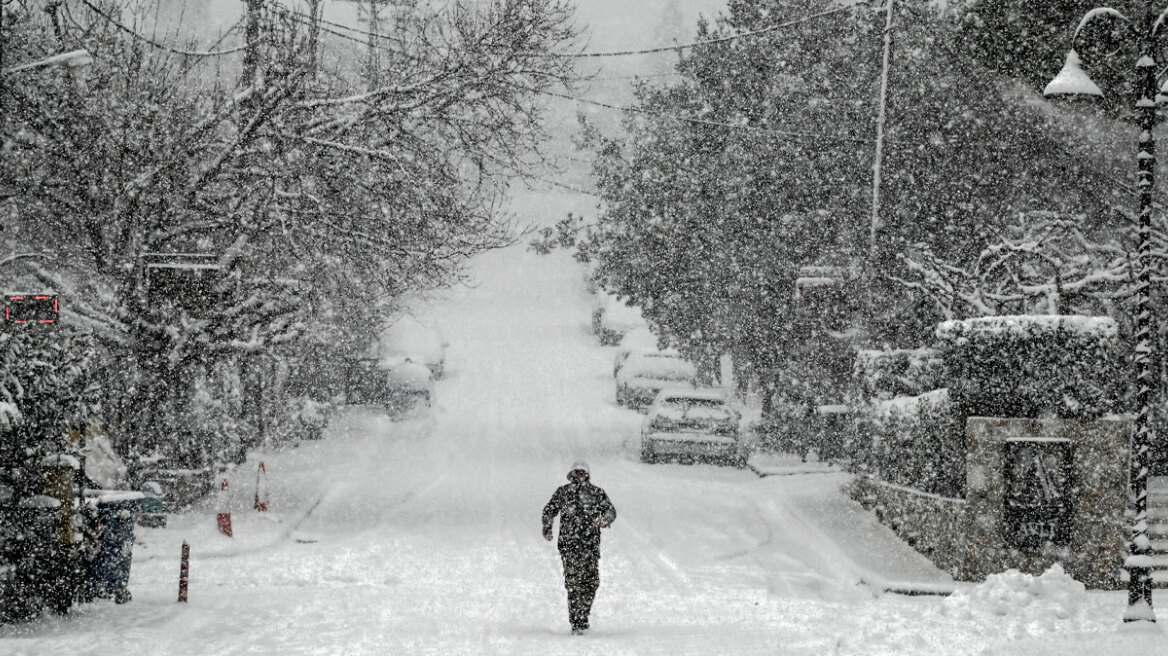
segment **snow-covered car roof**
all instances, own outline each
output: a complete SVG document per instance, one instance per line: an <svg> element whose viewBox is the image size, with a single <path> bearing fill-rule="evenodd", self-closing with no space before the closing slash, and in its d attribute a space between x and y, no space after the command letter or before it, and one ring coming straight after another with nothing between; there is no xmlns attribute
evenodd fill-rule
<svg viewBox="0 0 1168 656"><path fill-rule="evenodd" d="M707 421L721 422L735 419L739 416L737 411L729 405L727 397L723 390L715 388L690 388L675 387L664 389L658 393L649 410L650 422L655 417L676 421Z"/></svg>
<svg viewBox="0 0 1168 656"><path fill-rule="evenodd" d="M386 375L387 381L391 386L423 389L427 387L433 379L430 369L424 365L416 362L404 362L390 368Z"/></svg>
<svg viewBox="0 0 1168 656"><path fill-rule="evenodd" d="M671 387L660 390L655 400L676 399L682 400L686 399L727 402L726 393L721 389L717 388L695 387Z"/></svg>
<svg viewBox="0 0 1168 656"><path fill-rule="evenodd" d="M696 376L696 367L677 355L658 351L651 352L634 352L630 354L619 374L621 378L637 377L667 380L687 380Z"/></svg>

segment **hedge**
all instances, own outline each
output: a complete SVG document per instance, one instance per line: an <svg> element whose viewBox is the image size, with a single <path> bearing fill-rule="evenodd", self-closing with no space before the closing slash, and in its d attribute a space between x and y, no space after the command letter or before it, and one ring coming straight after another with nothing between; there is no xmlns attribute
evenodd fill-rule
<svg viewBox="0 0 1168 656"><path fill-rule="evenodd" d="M955 411L962 416L1037 418L1049 416L1068 419L1091 420L1118 410L1123 386L1123 358L1116 322L1106 317L1045 315L989 317L943 322L935 332L942 345L942 358Z"/></svg>

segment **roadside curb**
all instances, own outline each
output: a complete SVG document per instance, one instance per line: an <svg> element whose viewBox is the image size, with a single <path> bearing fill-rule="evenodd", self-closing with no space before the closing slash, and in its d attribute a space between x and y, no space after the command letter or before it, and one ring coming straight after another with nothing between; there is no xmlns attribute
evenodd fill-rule
<svg viewBox="0 0 1168 656"><path fill-rule="evenodd" d="M751 463L747 462L745 468L751 471L759 477L764 478L774 476L788 476L818 474L830 474L843 473L842 469L794 469L787 471L767 471L759 468Z"/></svg>
<svg viewBox="0 0 1168 656"><path fill-rule="evenodd" d="M878 596L884 594L894 594L904 596L921 597L925 596L948 597L957 591L973 587L975 583L961 582L930 583L907 581L892 581L867 571L859 571L857 575L857 584L869 588ZM839 468L810 470L794 469L788 471L766 471L749 462L744 467L760 478L818 474L828 474L843 473Z"/></svg>
<svg viewBox="0 0 1168 656"><path fill-rule="evenodd" d="M907 596L934 596L947 597L960 590L973 586L973 583L956 582L943 584L935 583L896 582L884 580L877 576L866 574L859 578L858 584L885 593Z"/></svg>

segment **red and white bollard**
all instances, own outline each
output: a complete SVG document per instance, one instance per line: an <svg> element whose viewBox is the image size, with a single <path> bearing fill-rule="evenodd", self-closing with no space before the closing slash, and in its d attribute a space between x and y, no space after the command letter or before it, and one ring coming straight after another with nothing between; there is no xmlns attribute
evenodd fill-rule
<svg viewBox="0 0 1168 656"><path fill-rule="evenodd" d="M270 496L267 481L267 476L266 467L262 461L258 464L256 482L256 489L254 503L254 509L259 512L264 512L268 511Z"/></svg>
<svg viewBox="0 0 1168 656"><path fill-rule="evenodd" d="M222 479L219 502L219 511L217 515L217 524L219 532L229 537L233 535L232 530L231 515L228 503L228 494L227 496L228 483L226 479Z"/></svg>
<svg viewBox="0 0 1168 656"><path fill-rule="evenodd" d="M189 563L189 557L190 551L188 542L184 541L182 544L180 566L179 589L178 602L185 603L188 601Z"/></svg>

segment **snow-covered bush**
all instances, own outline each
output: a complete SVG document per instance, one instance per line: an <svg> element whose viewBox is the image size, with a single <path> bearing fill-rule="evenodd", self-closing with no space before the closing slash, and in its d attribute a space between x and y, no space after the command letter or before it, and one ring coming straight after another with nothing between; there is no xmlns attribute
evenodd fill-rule
<svg viewBox="0 0 1168 656"><path fill-rule="evenodd" d="M880 350L857 350L853 373L853 393L865 400L886 400L898 397L914 396L927 391L943 387L943 365L939 351L931 348Z"/></svg>
<svg viewBox="0 0 1168 656"><path fill-rule="evenodd" d="M966 453L964 435L964 416L958 415L946 388L911 397L902 397L870 403L865 412L859 413L855 422L855 435L849 446L851 469L876 476L884 481L951 498L964 498Z"/></svg>
<svg viewBox="0 0 1168 656"><path fill-rule="evenodd" d="M90 370L96 354L90 336L61 327L48 330L0 330L0 416L5 417L0 422L0 623L21 620L36 616L45 606L65 611L71 603L77 582L76 573L81 556L80 545L61 540L62 498L49 497L43 464L48 456L70 455L57 461L73 462L74 447L66 437L96 415L98 408ZM55 494L76 493L62 485Z"/></svg>
<svg viewBox="0 0 1168 656"><path fill-rule="evenodd" d="M320 439L331 415L336 407L328 402L321 402L305 397L293 397L285 400L280 406L273 408L272 421L268 438L272 444L294 444L299 441Z"/></svg>
<svg viewBox="0 0 1168 656"><path fill-rule="evenodd" d="M942 356L955 410L963 417L976 416L1035 418L1045 415L1073 419L1092 419L1117 410L1123 393L1121 372L1124 361L1116 322L1110 318L1054 315L1030 316L989 317L942 322L935 333L942 344Z"/></svg>

